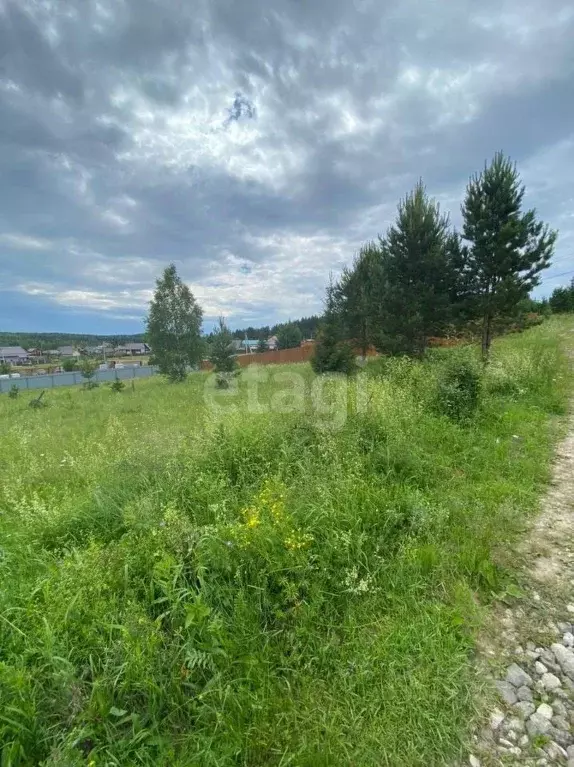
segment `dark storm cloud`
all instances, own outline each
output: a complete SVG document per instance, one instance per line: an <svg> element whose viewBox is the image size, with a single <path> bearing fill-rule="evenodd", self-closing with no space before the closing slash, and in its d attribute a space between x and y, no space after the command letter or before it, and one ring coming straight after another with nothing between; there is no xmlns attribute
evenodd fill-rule
<svg viewBox="0 0 574 767"><path fill-rule="evenodd" d="M210 313L266 321L318 310L326 276L351 258L358 244L386 229L397 201L421 177L457 219L460 196L469 175L500 147L517 159L528 183L529 200L561 233L554 274L571 269L574 225L568 168L574 158L574 13L566 0L505 0L477 5L469 0L432 5L415 2L255 0L182 3L177 0L0 0L0 321L6 324L24 307L37 311L38 324L90 311L93 322L143 315L155 275L167 261L174 259Z"/></svg>

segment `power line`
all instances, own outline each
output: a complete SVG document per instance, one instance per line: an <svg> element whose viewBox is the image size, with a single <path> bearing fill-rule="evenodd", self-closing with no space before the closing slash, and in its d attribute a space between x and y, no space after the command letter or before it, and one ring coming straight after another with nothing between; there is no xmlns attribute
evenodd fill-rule
<svg viewBox="0 0 574 767"><path fill-rule="evenodd" d="M560 277L567 276L573 274L574 274L574 269L555 275L549 276L549 277L542 280L544 282L560 278Z"/></svg>

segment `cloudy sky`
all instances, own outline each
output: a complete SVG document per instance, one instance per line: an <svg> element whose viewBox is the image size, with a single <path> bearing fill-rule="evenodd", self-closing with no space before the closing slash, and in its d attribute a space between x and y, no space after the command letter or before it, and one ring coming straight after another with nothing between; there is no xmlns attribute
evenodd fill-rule
<svg viewBox="0 0 574 767"><path fill-rule="evenodd" d="M318 312L330 270L336 273L362 242L386 230L398 201L422 176L429 190L458 222L460 199L469 175L500 148L516 159L528 190L528 203L561 232L555 260L539 292L547 293L574 271L574 10L571 0L443 0L192 0L0 0L0 329L87 332L139 332L156 276L173 260L204 308L208 326L222 312L233 325L268 323Z"/></svg>

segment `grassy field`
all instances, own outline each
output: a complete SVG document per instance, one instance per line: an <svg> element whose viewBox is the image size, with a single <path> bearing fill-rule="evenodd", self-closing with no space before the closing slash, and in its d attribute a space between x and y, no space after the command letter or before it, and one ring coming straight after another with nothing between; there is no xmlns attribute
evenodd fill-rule
<svg viewBox="0 0 574 767"><path fill-rule="evenodd" d="M454 422L440 412L439 384L453 359L470 355L467 350L433 351L426 361L377 360L349 387L330 381L322 395L308 365L268 369L255 397L254 381L244 372L237 395L214 394L202 373L177 386L149 378L118 394L103 386L88 392L77 387L46 392L47 408L29 409L27 395L0 398L0 765L117 765L353 767L445 765L459 753L473 712L472 651L483 605L510 586L509 550L541 493L557 428L556 414L564 413L569 384L563 347L572 339L573 321L554 319L533 330L497 341L483 385L479 409L469 421Z"/></svg>

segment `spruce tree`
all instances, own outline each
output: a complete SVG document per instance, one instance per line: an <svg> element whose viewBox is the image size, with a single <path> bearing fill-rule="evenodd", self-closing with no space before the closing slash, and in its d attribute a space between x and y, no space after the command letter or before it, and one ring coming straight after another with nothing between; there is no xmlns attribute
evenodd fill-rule
<svg viewBox="0 0 574 767"><path fill-rule="evenodd" d="M338 283L335 287L335 297L341 317L342 326L345 337L354 341L359 347L364 358L376 332L376 305L377 287L381 282L381 275L380 250L376 244L371 242L362 247L355 259L351 268L345 268Z"/></svg>
<svg viewBox="0 0 574 767"><path fill-rule="evenodd" d="M214 367L216 375L216 380L218 388L228 388L230 381L238 372L238 363L233 348L233 338L231 333L227 327L223 317L219 317L218 326L213 333L210 350L210 360Z"/></svg>
<svg viewBox="0 0 574 767"><path fill-rule="evenodd" d="M350 344L343 339L341 316L337 300L337 291L332 281L327 288L324 316L319 330L314 353L311 363L315 372L319 374L330 372L340 372L349 375L355 370L355 359L353 350Z"/></svg>
<svg viewBox="0 0 574 767"><path fill-rule="evenodd" d="M423 183L419 182L412 193L399 203L396 223L390 227L385 238L380 238L382 277L377 296L378 335L377 344L381 350L391 353L423 354L430 336L440 333L452 318L452 297L456 282L453 259L461 254L455 249L456 237L449 231L449 217L440 213L439 204L428 198Z"/></svg>
<svg viewBox="0 0 574 767"><path fill-rule="evenodd" d="M168 377L172 382L183 381L186 377L188 367L198 364L201 359L204 346L201 336L202 311L188 286L184 284L178 275L175 265L171 263L157 281L156 288L147 319L147 341L151 346L153 363L159 367L160 372Z"/></svg>
<svg viewBox="0 0 574 767"><path fill-rule="evenodd" d="M525 191L515 165L500 152L484 170L470 179L462 207L464 239L468 242L469 264L473 282L472 297L473 313L482 320L482 354L486 362L489 354L492 338L493 320L510 316L516 306L539 282L540 272L549 266L557 234L537 219L535 210L521 211Z"/></svg>

